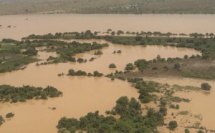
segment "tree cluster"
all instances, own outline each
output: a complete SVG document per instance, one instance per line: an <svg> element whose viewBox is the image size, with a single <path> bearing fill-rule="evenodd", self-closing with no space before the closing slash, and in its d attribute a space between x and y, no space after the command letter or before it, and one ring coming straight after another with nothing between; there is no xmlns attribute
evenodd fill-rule
<svg viewBox="0 0 215 133"><path fill-rule="evenodd" d="M8 85L1 85L0 88L0 101L3 102L13 102L11 103L20 102L24 102L31 99L47 99L49 97L58 97L62 95L62 92L57 90L56 88L49 86L45 87L47 88L37 87L30 86L16 87Z"/></svg>
<svg viewBox="0 0 215 133"><path fill-rule="evenodd" d="M82 117L79 119L72 118L68 118L64 117L59 120L57 127L59 132L61 133L65 132L72 133L79 131L85 131L89 133L92 132L104 133L115 132L132 133L130 132L137 133L144 133L155 132L157 126L162 124L163 122L163 116L160 112L156 112L152 109L149 109L147 115L143 116L141 113L141 107L140 103L133 98L129 100L125 95L124 97L120 97L116 102L116 106L114 107L112 111L108 111L109 113L116 114L120 116L119 120L112 116L106 116L100 115L98 111L94 112L95 113L89 112L86 116Z"/></svg>
<svg viewBox="0 0 215 133"><path fill-rule="evenodd" d="M139 98L142 103L148 103L154 99L154 95L153 95L149 93L156 92L156 90L157 84L153 82L148 82L137 80L136 81L135 88L139 90Z"/></svg>
<svg viewBox="0 0 215 133"><path fill-rule="evenodd" d="M71 76L90 76L99 77L103 76L103 74L97 71L94 71L92 75L92 73L88 73L84 71L80 70L76 71L73 69L69 69L68 72L68 74L66 75Z"/></svg>

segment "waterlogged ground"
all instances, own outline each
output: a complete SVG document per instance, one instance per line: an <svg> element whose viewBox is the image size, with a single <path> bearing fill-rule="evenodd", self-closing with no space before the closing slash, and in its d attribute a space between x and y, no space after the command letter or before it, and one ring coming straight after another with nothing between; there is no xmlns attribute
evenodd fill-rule
<svg viewBox="0 0 215 133"><path fill-rule="evenodd" d="M166 83L170 85L175 85L175 84L183 86L189 86L200 87L202 83L209 83L212 87L210 93L205 93L201 91L193 91L181 92L177 92L173 95L183 98L187 98L191 100L189 103L185 103L183 102L179 104L180 106L180 111L188 111L189 113L188 115L182 116L185 118L176 118L176 120L180 122L182 126L183 125L189 125L189 124L185 122L192 121L192 120L194 117L194 115L196 115L200 117L200 122L202 127L207 127L205 128L214 130L215 128L215 124L214 126L215 121L214 117L215 107L213 106L215 98L215 90L214 92L215 86L215 81L213 80L202 80L198 79L182 78L178 78L174 77L170 78L150 78L146 77L143 79L153 81L165 84ZM178 128L181 130L183 129ZM171 115L170 113L169 116ZM191 118L190 120L188 119Z"/></svg>

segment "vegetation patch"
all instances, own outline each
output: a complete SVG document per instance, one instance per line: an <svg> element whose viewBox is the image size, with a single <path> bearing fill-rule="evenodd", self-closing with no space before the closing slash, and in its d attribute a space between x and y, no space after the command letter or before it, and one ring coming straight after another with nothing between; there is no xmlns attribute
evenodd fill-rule
<svg viewBox="0 0 215 133"><path fill-rule="evenodd" d="M202 83L201 86L202 91L203 90L210 91L211 87L208 83Z"/></svg>
<svg viewBox="0 0 215 133"><path fill-rule="evenodd" d="M100 51L95 51L94 55L101 55L104 54Z"/></svg>
<svg viewBox="0 0 215 133"><path fill-rule="evenodd" d="M0 88L0 102L9 102L13 103L20 102L24 102L31 99L47 99L49 97L53 98L54 97L58 97L62 95L62 92L57 90L56 88L49 86L45 87L47 88L37 87L30 86L16 87L8 85L1 85Z"/></svg>
<svg viewBox="0 0 215 133"><path fill-rule="evenodd" d="M69 70L67 75L70 76L90 76L99 77L103 76L103 74L97 71L94 71L92 75L92 73L88 73L84 71L79 70L77 71L73 70L75 69L71 69Z"/></svg>
<svg viewBox="0 0 215 133"><path fill-rule="evenodd" d="M112 62L109 66L109 68L116 68L116 65L113 63Z"/></svg>
<svg viewBox="0 0 215 133"><path fill-rule="evenodd" d="M177 125L177 121L170 121L168 126L170 130L175 130L173 129L177 128L178 124Z"/></svg>
<svg viewBox="0 0 215 133"><path fill-rule="evenodd" d="M16 115L11 112L6 114L6 118L10 118L15 117L13 116Z"/></svg>
<svg viewBox="0 0 215 133"><path fill-rule="evenodd" d="M31 57L37 55L38 51L36 50L34 46L24 47L20 46L23 44L20 44L25 42L20 42L15 40L9 39L3 39L1 43L0 41L0 73L9 72L15 70L17 70L24 69L27 64L37 61L37 59L33 57Z"/></svg>
<svg viewBox="0 0 215 133"><path fill-rule="evenodd" d="M135 67L132 63L128 63L125 68L126 71L130 71L135 69Z"/></svg>
<svg viewBox="0 0 215 133"><path fill-rule="evenodd" d="M178 115L189 115L191 113L188 111L182 111L178 112Z"/></svg>
<svg viewBox="0 0 215 133"><path fill-rule="evenodd" d="M152 109L149 109L147 115L141 115L141 104L133 98L130 99L130 100L126 97L120 97L116 102L116 106L114 107L112 111L106 111L110 113L118 115L121 117L117 119L111 115L110 116L106 116L100 115L98 111L94 112L95 113L89 112L86 116L82 117L79 119L72 118L68 118L64 117L60 119L57 126L58 130L58 132L62 133L64 132L73 133L78 131L95 132L124 132L122 133L139 132L143 133L150 132L155 132L157 127L163 123L163 117L162 113L158 112L156 112Z"/></svg>

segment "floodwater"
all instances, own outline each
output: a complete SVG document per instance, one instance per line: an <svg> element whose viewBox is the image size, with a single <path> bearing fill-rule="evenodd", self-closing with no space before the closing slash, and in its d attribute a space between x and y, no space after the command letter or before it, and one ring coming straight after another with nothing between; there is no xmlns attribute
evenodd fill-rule
<svg viewBox="0 0 215 133"><path fill-rule="evenodd" d="M105 32L110 28L114 30L132 31L136 32L145 31L156 31L178 33L185 33L187 34L195 32L203 33L212 32L214 33L215 29L214 23L215 21L215 15L158 15L154 14L154 15L149 14L145 15L109 15L95 14L91 15L87 14L87 15L81 14L83 15L77 14L55 14L51 15L51 14L42 15L18 15L0 16L0 25L2 25L0 28L0 39L5 38L10 38L19 39L30 34L43 34L61 32L84 31L88 30ZM9 24L12 27L8 28Z"/></svg>
<svg viewBox="0 0 215 133"><path fill-rule="evenodd" d="M129 83L117 80L111 82L109 78L77 77L70 77L66 76L58 77L58 73L67 73L68 70L72 68L76 70L83 70L88 72L92 72L96 70L105 74L107 74L116 70L123 70L126 64L130 62L134 62L135 60L144 58L148 60L154 58L158 55L165 58L170 57L182 57L186 54L190 55L197 54L200 52L190 49L156 46L132 46L114 45L110 43L109 47L102 49L103 55L96 56L91 52L77 55L77 57L81 57L89 60L92 57L96 57L95 61L79 64L81 63L63 63L48 65L36 66L36 63L29 64L26 69L3 74L0 74L0 84L8 84L16 86L28 85L44 87L48 85L54 86L63 92L63 97L56 98L45 101L41 100L36 101L32 100L25 103L20 103L12 104L8 103L0 104L0 111L2 116L9 112L15 113L15 117L10 120L7 120L6 123L1 126L0 131L9 133L18 132L29 133L27 132L36 133L52 133L57 132L56 126L59 119L64 116L78 118L89 112L99 110L103 115L106 110L110 110L115 105L115 101L121 96L125 96L138 98L138 94L136 90L131 87ZM39 58L44 60L51 56L57 56L53 53L39 52ZM109 69L108 67L110 63L115 63L117 67L116 69ZM113 50L121 50L122 54L113 54ZM56 107L56 110L48 109L51 107ZM100 43L105 43L101 39ZM91 40L87 42L95 41L96 40Z"/></svg>
<svg viewBox="0 0 215 133"><path fill-rule="evenodd" d="M97 70L105 74L109 74L111 72L115 72L116 70L123 71L127 63L133 63L138 59L142 59L151 60L155 58L159 55L163 58L173 57L172 58L178 57L182 58L187 54L188 56L200 54L202 53L192 49L182 48L177 48L168 46L168 47L152 45L153 46L128 46L113 44L109 42L102 40L70 40L73 41L90 42L90 43L94 42L103 43L108 43L110 47L104 48L101 50L103 54L103 55L96 56L94 55L94 51L85 53L86 54L78 54L77 57L83 58L88 60L93 57L96 58L93 62L89 62L85 64L75 63L71 63L73 64L77 64L73 66L73 69L77 70L79 69L84 70L88 72L92 72L96 70ZM111 62L115 64L117 68L115 69L109 69L108 67ZM113 54L113 52L121 49L122 53L120 54Z"/></svg>
<svg viewBox="0 0 215 133"><path fill-rule="evenodd" d="M29 64L26 69L2 74L0 74L0 84L9 84L15 86L29 85L45 87L48 85L54 86L63 92L63 97L45 100L33 100L23 103L17 103L13 104L7 103L0 104L0 115L4 115L9 112L12 112L16 115L11 120L7 120L0 128L0 132L5 133L56 133L57 131L56 126L59 119L64 116L78 118L89 112L99 110L103 115L106 110L110 110L115 105L115 101L121 96L138 97L138 93L129 83L118 80L110 81L110 79L103 77L99 78L89 77L70 77L66 76L58 77L58 73L65 73L66 74L69 69L82 70L89 72L97 71L107 74L116 70L123 70L127 63L132 63L138 59L145 59L149 60L155 58L159 55L164 58L173 57L184 57L184 55L193 55L200 54L199 52L191 49L157 46L132 46L114 45L110 43L109 47L102 49L103 55L97 56L93 54L95 52L89 52L82 54L78 54L77 57L81 57L88 60L92 57L96 57L95 61L80 64L78 63L63 63L48 65L36 66L36 63ZM215 31L213 24L215 17L214 15L77 15L69 14L67 15L22 15L0 16L0 39L5 38L21 39L21 38L30 34L43 34L61 32L86 31L84 30L100 31L104 32L109 28L116 30L133 31L157 31L166 32L170 31L176 33L184 33L199 32L203 33ZM39 59L46 60L50 55L55 56L57 55L54 53L39 52ZM207 116L207 111L204 118L203 124L209 123L212 117ZM189 108L202 111L197 109L198 103L192 103L193 105L190 104ZM110 63L115 63L117 67L116 69L109 69L108 67ZM122 54L112 54L116 50L121 50ZM200 107L208 107L211 105L202 103ZM103 44L105 41L101 40L96 41ZM198 100L198 98L193 97L192 101ZM207 97L205 97L204 102L208 101ZM52 107L56 107L56 110L51 110ZM209 116L214 116L211 111ZM209 98L212 98L213 90ZM215 128L211 125L207 124L211 128ZM178 80L174 82L179 84L182 82L177 82ZM6 27L11 24L11 28ZM173 80L174 79L168 80L165 82ZM214 123L214 118L211 122ZM92 42L96 40L89 40ZM202 113L205 113L203 109Z"/></svg>
<svg viewBox="0 0 215 133"><path fill-rule="evenodd" d="M200 87L202 83L209 83L212 87L212 88L209 94L206 94L200 91L181 92L177 92L176 95L177 96L184 98L187 98L191 100L190 103L180 103L180 110L185 111L189 111L193 114L198 114L202 116L201 126L208 128L206 129L210 129L214 130L215 128L215 119L214 115L215 109L214 105L215 91L214 92L215 86L215 81L213 80L203 80L199 79L183 78L178 78L172 77L171 79L169 78L145 78L145 80L149 80L161 83L167 83L171 85L175 85L175 84L183 86L191 86Z"/></svg>

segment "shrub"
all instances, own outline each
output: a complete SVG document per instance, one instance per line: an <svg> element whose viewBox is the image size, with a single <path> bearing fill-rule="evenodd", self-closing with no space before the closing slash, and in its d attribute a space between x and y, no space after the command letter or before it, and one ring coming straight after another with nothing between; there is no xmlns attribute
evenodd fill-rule
<svg viewBox="0 0 215 133"><path fill-rule="evenodd" d="M5 122L4 118L1 116L0 117L0 126Z"/></svg>
<svg viewBox="0 0 215 133"><path fill-rule="evenodd" d="M109 65L109 68L116 68L116 65L113 63Z"/></svg>
<svg viewBox="0 0 215 133"><path fill-rule="evenodd" d="M134 62L134 65L141 71L142 71L148 68L150 64L149 62L144 59L138 59L138 60Z"/></svg>
<svg viewBox="0 0 215 133"><path fill-rule="evenodd" d="M6 114L6 118L10 118L14 116L15 115L11 112Z"/></svg>
<svg viewBox="0 0 215 133"><path fill-rule="evenodd" d="M196 133L205 133L201 130L200 130Z"/></svg>
<svg viewBox="0 0 215 133"><path fill-rule="evenodd" d="M83 58L79 58L78 57L77 62L82 63L84 62L84 59Z"/></svg>
<svg viewBox="0 0 215 133"><path fill-rule="evenodd" d="M131 70L134 70L135 68L135 67L132 63L128 63L125 68L125 70L129 70L127 71Z"/></svg>
<svg viewBox="0 0 215 133"><path fill-rule="evenodd" d="M100 51L97 51L93 54L96 55L101 55L104 54Z"/></svg>
<svg viewBox="0 0 215 133"><path fill-rule="evenodd" d="M94 71L93 74L95 77L99 77L103 76L103 74L98 72L99 71Z"/></svg>
<svg viewBox="0 0 215 133"><path fill-rule="evenodd" d="M188 55L186 55L185 54L184 59L188 59Z"/></svg>
<svg viewBox="0 0 215 133"><path fill-rule="evenodd" d="M181 70L181 64L179 63L175 63L174 65L174 69L179 70Z"/></svg>
<svg viewBox="0 0 215 133"><path fill-rule="evenodd" d="M211 86L207 83L202 83L201 85L201 89L204 90L208 90L208 92L211 88Z"/></svg>
<svg viewBox="0 0 215 133"><path fill-rule="evenodd" d="M122 53L122 51L120 50L118 50L117 53Z"/></svg>
<svg viewBox="0 0 215 133"><path fill-rule="evenodd" d="M185 129L185 133L190 133L189 129Z"/></svg>
<svg viewBox="0 0 215 133"><path fill-rule="evenodd" d="M177 128L178 125L176 121L170 121L169 124L169 129L171 130L175 130L173 129Z"/></svg>

